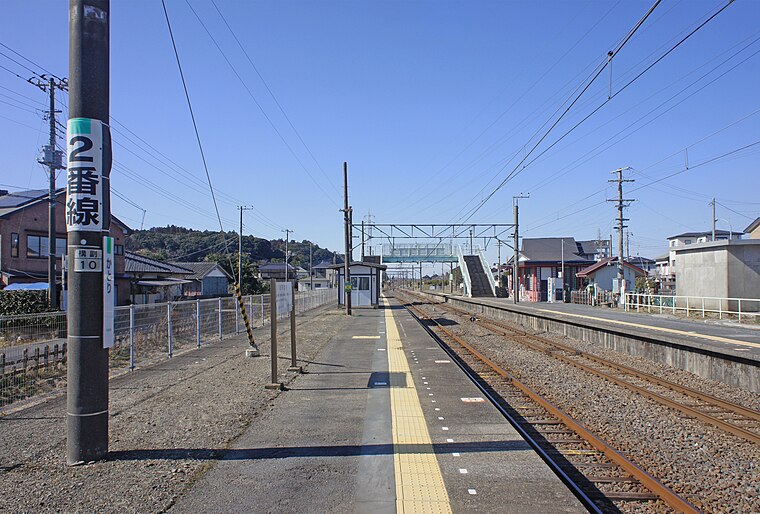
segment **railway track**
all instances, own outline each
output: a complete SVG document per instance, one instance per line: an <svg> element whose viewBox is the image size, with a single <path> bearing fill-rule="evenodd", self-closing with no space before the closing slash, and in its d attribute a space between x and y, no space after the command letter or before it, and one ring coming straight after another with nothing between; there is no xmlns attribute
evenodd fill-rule
<svg viewBox="0 0 760 514"><path fill-rule="evenodd" d="M540 352L648 398L685 415L718 428L723 431L756 444L760 444L760 412L716 397L594 355L581 352L574 348L527 332L501 322L476 318L474 322L495 334L502 336ZM437 308L463 316L470 317L472 313L443 304L433 304ZM429 303L429 301L413 295L417 299Z"/></svg>
<svg viewBox="0 0 760 514"><path fill-rule="evenodd" d="M484 356L471 344L455 334L407 300L413 297L397 294L398 298L412 314L459 364L462 368L500 410L511 423L592 512L615 512L637 510L647 501L647 510L656 511L699 512L696 508L589 430L518 380L513 373Z"/></svg>

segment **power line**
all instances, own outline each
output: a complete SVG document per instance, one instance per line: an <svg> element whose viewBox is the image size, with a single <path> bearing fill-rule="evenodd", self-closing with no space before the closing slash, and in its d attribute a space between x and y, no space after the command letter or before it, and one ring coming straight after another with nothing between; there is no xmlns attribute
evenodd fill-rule
<svg viewBox="0 0 760 514"><path fill-rule="evenodd" d="M229 24L214 0L210 0L212 4L242 51L248 61L267 90L280 111L283 115L294 132L330 185L334 189L336 193L341 194L328 174L324 170L292 122L282 106L270 88L268 84L233 30Z"/></svg>
<svg viewBox="0 0 760 514"><path fill-rule="evenodd" d="M539 154L521 169L519 167L543 140L559 121L559 118L526 156L490 194L468 213L464 221L468 220L500 189L512 178L520 174L526 167L544 154L597 112L625 89L641 77L658 63L712 20L719 14L725 10L734 0L729 0L725 5L695 28L625 85L613 94L605 101L578 122ZM659 0L642 19L623 41L619 47L611 53L610 58L602 69L608 64L611 60L630 39L636 30L651 13L652 11L659 4ZM598 76L598 72L592 81ZM562 116L568 111L566 110Z"/></svg>
<svg viewBox="0 0 760 514"><path fill-rule="evenodd" d="M463 217L463 221L469 220L486 203L515 175L519 173L519 168L535 150L549 135L552 131L559 123L600 75L610 64L612 60L623 48L654 10L661 2L661 0L657 0L647 12L628 33L616 47L608 52L608 59L599 65L586 84L546 131L532 147L515 167L500 184L479 203L475 208L470 211Z"/></svg>
<svg viewBox="0 0 760 514"><path fill-rule="evenodd" d="M200 153L207 179L217 217L220 227L221 235L224 241L227 241L224 229L213 188L202 144L188 91L176 45L171 26L165 0L161 0L170 37L181 79L185 96L189 110ZM237 282L233 265L229 250L225 247L230 267L232 270L233 279Z"/></svg>
<svg viewBox="0 0 760 514"><path fill-rule="evenodd" d="M241 83L264 117L297 162L314 184L328 197L331 196L314 177L308 170L301 160L276 126L253 93L224 52L205 24L189 2L189 0L185 0L190 9L207 34L235 75Z"/></svg>

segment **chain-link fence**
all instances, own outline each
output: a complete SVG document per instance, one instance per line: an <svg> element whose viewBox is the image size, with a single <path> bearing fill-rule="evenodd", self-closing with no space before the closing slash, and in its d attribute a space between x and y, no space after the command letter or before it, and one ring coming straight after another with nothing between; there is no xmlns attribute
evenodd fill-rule
<svg viewBox="0 0 760 514"><path fill-rule="evenodd" d="M245 332L245 323L235 296L222 298L116 307L115 312L115 342L109 353L110 369L133 369L146 366L179 353L222 339L226 336ZM0 407L65 385L67 321L65 312L0 316ZM243 298L248 318L253 328L263 326L270 318L270 295L251 295ZM302 313L338 299L334 288L296 293L295 313ZM277 318L286 317L288 313L281 313Z"/></svg>

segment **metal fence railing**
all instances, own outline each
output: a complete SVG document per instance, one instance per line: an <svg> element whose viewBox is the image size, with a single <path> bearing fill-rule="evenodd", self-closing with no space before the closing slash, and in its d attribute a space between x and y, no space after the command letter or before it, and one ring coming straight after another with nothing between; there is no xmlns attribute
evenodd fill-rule
<svg viewBox="0 0 760 514"><path fill-rule="evenodd" d="M579 290L570 292L571 303L595 306L614 306L614 294L609 291L599 290L595 293L583 290Z"/></svg>
<svg viewBox="0 0 760 514"><path fill-rule="evenodd" d="M639 293L626 293L625 311L656 313L684 314L688 317L694 316L736 319L740 321L760 321L760 299L707 297L667 295L655 295Z"/></svg>
<svg viewBox="0 0 760 514"><path fill-rule="evenodd" d="M244 321L234 296L213 299L124 306L115 308L115 342L109 353L111 370L126 369L133 370L137 367L148 365L181 352L245 331ZM0 316L0 407L62 386L66 375L66 352L67 324L65 312L6 316ZM248 317L254 327L264 326L270 319L270 295L251 295L243 298ZM296 313L304 312L336 300L335 289L321 289L296 293ZM281 313L277 318L286 317L288 313Z"/></svg>

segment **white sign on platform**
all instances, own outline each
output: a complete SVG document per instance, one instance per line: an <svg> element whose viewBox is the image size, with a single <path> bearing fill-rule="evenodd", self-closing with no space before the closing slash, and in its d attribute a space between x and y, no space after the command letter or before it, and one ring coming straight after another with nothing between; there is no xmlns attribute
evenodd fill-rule
<svg viewBox="0 0 760 514"><path fill-rule="evenodd" d="M114 344L114 328L115 318L114 314L115 294L115 290L114 273L115 269L114 254L114 239L105 235L103 238L103 348L111 348Z"/></svg>
<svg viewBox="0 0 760 514"><path fill-rule="evenodd" d="M292 282L276 282L276 309L278 314L289 312L293 309L292 296Z"/></svg>
<svg viewBox="0 0 760 514"><path fill-rule="evenodd" d="M103 124L101 120L86 118L73 118L68 120L67 133L67 155L68 159L66 193L66 203L65 207L67 231L101 231L103 227L103 214L104 200L103 181L108 179L104 171Z"/></svg>

